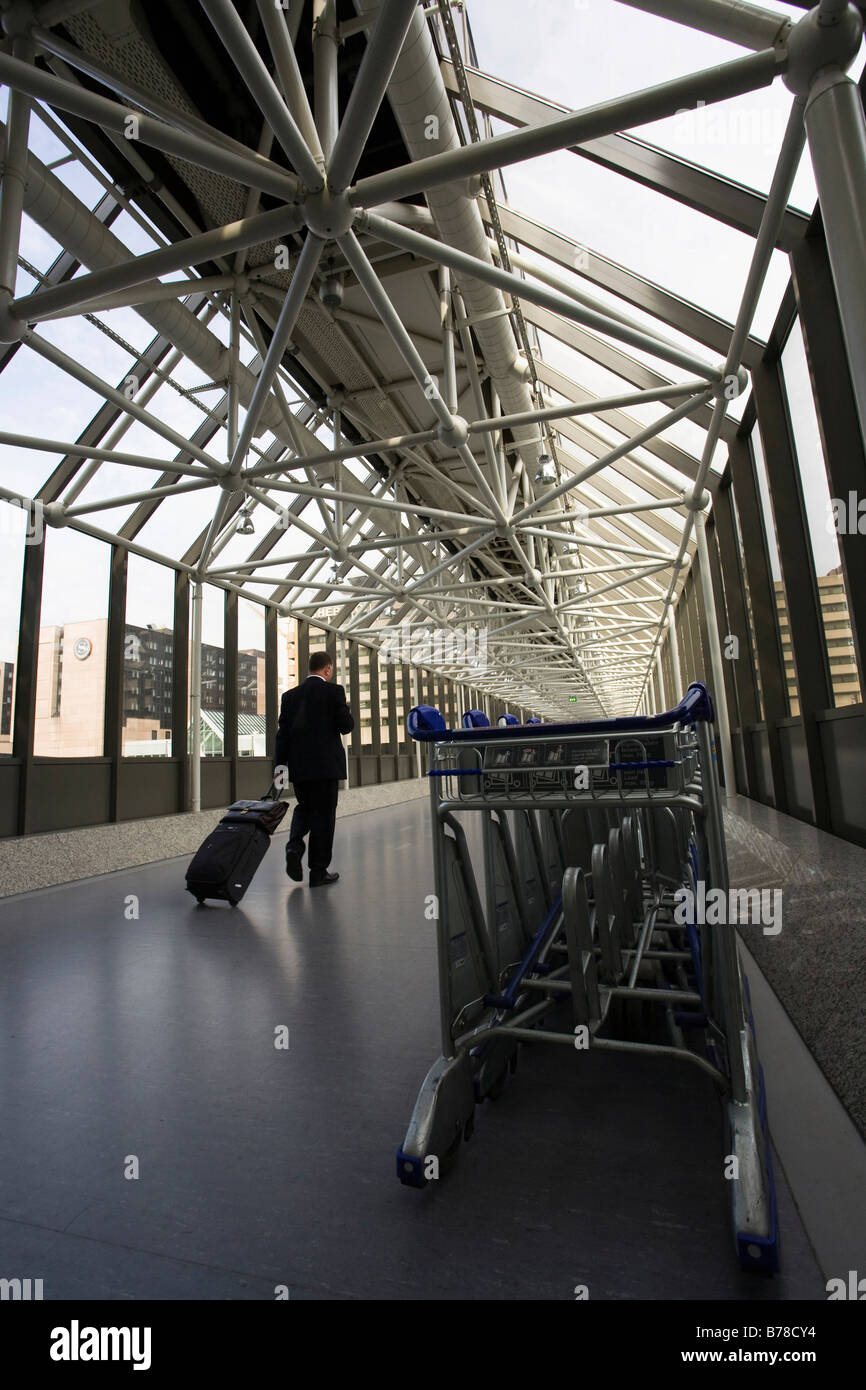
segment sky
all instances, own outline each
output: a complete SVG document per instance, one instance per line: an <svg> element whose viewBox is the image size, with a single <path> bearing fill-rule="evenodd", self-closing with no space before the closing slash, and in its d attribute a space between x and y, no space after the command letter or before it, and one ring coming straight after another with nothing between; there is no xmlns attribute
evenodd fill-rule
<svg viewBox="0 0 866 1390"><path fill-rule="evenodd" d="M481 67L502 79L574 110L738 57L744 50L610 0L470 0L468 9ZM565 151L504 171L511 205L730 321L735 317L752 250L752 239ZM765 193L769 186L791 99L780 80L772 88L700 111L681 114L631 133ZM0 379L0 410L5 428L73 439L100 404L97 397L21 349ZM63 622L104 613L107 591L106 550L99 543L67 531L49 536L43 622ZM824 506L820 446L801 345L785 362L798 398L792 402L811 518ZM51 328L52 342L113 381L127 368L124 352L85 322L65 318ZM141 560L131 573L129 618L134 622L170 620L170 587L161 568ZM0 483L23 492L35 492L55 461L48 456L0 446ZM210 510L204 493L177 499L171 522L160 508L161 544L184 548ZM766 338L789 276L787 258L776 252L753 330ZM0 659L15 659L19 594L17 580L0 586ZM150 484L154 475L106 464L93 487L104 496ZM156 398L172 426L186 433L203 418L187 401L165 390ZM105 316L114 330L140 350L152 337L152 329L130 309ZM33 223L25 219L21 253L44 270L57 250ZM95 177L74 164L55 171L90 207L103 192ZM20 574L21 541L0 502L0 536L6 573ZM117 447L168 458L173 447L135 424ZM808 153L797 171L791 202L810 212L816 197ZM66 153L58 139L36 120L31 145L46 163ZM126 213L113 228L136 253L154 245ZM838 563L833 541L812 524L819 573ZM577 378L588 368L560 349L550 360ZM702 433L686 421L673 437L695 453ZM241 614L241 643L252 645L259 622L253 611ZM185 363L176 373L185 386L197 384L201 373ZM217 609L205 618L205 640L217 641ZM766 0L763 6L800 18L799 8ZM125 513L93 519L107 529ZM22 270L18 292L35 286ZM215 319L211 329L225 338L225 326ZM5 90L0 96L0 109L5 117ZM220 436L210 448L219 454Z"/></svg>

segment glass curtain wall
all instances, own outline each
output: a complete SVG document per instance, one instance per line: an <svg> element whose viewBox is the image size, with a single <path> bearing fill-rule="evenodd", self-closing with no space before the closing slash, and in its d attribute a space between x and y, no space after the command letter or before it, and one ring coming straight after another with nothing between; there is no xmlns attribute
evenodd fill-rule
<svg viewBox="0 0 866 1390"><path fill-rule="evenodd" d="M106 544L70 529L51 529L46 533L37 677L34 754L47 757L82 758L103 757L110 551Z"/></svg>
<svg viewBox="0 0 866 1390"><path fill-rule="evenodd" d="M862 697L853 639L847 591L842 569L838 539L839 529L848 525L849 498L831 500L826 466L799 317L795 322L781 356L781 361L792 431L800 474L831 679L831 693L835 707L859 703Z"/></svg>
<svg viewBox="0 0 866 1390"><path fill-rule="evenodd" d="M174 573L168 568L131 553L128 557L123 666L122 751L124 757L166 757L172 754L172 681L174 638Z"/></svg>

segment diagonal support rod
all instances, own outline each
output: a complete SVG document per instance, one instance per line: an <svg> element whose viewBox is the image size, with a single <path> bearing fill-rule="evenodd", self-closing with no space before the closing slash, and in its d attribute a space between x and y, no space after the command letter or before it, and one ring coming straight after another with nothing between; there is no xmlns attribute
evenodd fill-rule
<svg viewBox="0 0 866 1390"><path fill-rule="evenodd" d="M305 187L310 193L320 192L323 186L322 172L259 54L247 30L230 0L199 0L243 79Z"/></svg>
<svg viewBox="0 0 866 1390"><path fill-rule="evenodd" d="M506 519L499 503L474 457L464 443L458 442L460 434L459 422L453 417L411 339L354 233L350 231L339 239L339 244L362 287L429 402L440 422L439 436L443 443L453 445L473 478L492 514L500 524L505 524Z"/></svg>
<svg viewBox="0 0 866 1390"><path fill-rule="evenodd" d="M56 108L71 113L131 140L136 140L216 173L222 174L247 186L256 187L286 202L298 197L298 181L275 163L250 150L241 155L225 148L223 136L212 140L177 129L153 117L98 95L21 61L0 51L0 81Z"/></svg>
<svg viewBox="0 0 866 1390"><path fill-rule="evenodd" d="M567 296L536 282L528 281L514 274L372 212L361 212L357 216L355 225L388 243L482 281L560 315L565 318L641 349L662 360L709 379L719 379L720 368L657 338L592 309Z"/></svg>
<svg viewBox="0 0 866 1390"><path fill-rule="evenodd" d="M343 117L328 165L328 185L332 192L343 192L351 181L384 96L417 6L417 0L383 0Z"/></svg>
<svg viewBox="0 0 866 1390"><path fill-rule="evenodd" d="M785 52L769 49L573 113L553 120L444 152L359 181L350 191L350 200L354 206L371 207L483 173L668 117L700 100L709 105L771 84L785 63Z"/></svg>
<svg viewBox="0 0 866 1390"><path fill-rule="evenodd" d="M299 258L264 361L259 373L243 426L229 464L230 472L235 475L240 472L243 460L255 435L260 418L270 393L272 384L314 276L325 244L321 239L308 232Z"/></svg>
<svg viewBox="0 0 866 1390"><path fill-rule="evenodd" d="M60 311L79 309L96 299L122 291L221 255L227 251L249 246L299 230L304 223L297 206L283 206L248 219L244 219L185 239L105 269L77 277L70 282L37 291L13 301L9 310L19 321L37 322Z"/></svg>

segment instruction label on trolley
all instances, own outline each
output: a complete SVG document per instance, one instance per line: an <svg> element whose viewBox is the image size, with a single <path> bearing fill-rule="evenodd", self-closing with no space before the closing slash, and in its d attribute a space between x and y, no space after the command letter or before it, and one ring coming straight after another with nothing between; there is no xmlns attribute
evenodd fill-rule
<svg viewBox="0 0 866 1390"><path fill-rule="evenodd" d="M575 788L575 774L584 773L587 786L603 789L610 784L609 759L610 744L608 739L550 742L537 740L524 745L488 745L484 751L484 792L488 795L528 794L548 791L554 793Z"/></svg>
<svg viewBox="0 0 866 1390"><path fill-rule="evenodd" d="M481 792L486 797L554 796L579 792L594 794L617 790L621 792L676 787L672 770L678 760L673 735L664 732L648 733L639 738L536 740L527 743L489 744L483 748ZM477 794L479 787L473 778L473 786L460 788L463 794Z"/></svg>

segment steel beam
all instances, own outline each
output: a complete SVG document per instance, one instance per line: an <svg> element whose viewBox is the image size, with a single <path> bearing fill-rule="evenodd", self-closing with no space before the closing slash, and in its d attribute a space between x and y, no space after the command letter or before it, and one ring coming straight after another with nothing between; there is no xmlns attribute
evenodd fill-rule
<svg viewBox="0 0 866 1390"><path fill-rule="evenodd" d="M387 328L403 358L424 393L439 421L441 430L445 432L443 443L452 442L494 516L504 523L501 506L473 456L465 445L459 443L460 428L441 396L437 387L370 264L354 233L350 232L339 239L339 243L371 303Z"/></svg>
<svg viewBox="0 0 866 1390"><path fill-rule="evenodd" d="M830 261L862 436L866 440L866 337L862 328L866 320L866 119L857 85L838 68L823 69L813 84L806 108L806 125Z"/></svg>
<svg viewBox="0 0 866 1390"><path fill-rule="evenodd" d="M28 330L22 340L35 352L100 396L113 403L121 410L132 416L182 451L187 451L217 475L226 472L225 466L202 450L197 448L156 416L138 406L121 392L116 390L78 363L67 354L34 332Z"/></svg>
<svg viewBox="0 0 866 1390"><path fill-rule="evenodd" d="M243 425L229 464L230 473L238 474L258 426L264 408L270 394L272 384L293 331L320 259L324 245L322 241L308 232L271 340L266 357L259 372Z"/></svg>
<svg viewBox="0 0 866 1390"><path fill-rule="evenodd" d="M18 257L24 204L31 101L25 93L13 90L10 94L2 181L0 185L0 306L5 308L15 293ZM32 64L34 50L31 41L23 36L16 36L13 41L13 54L26 68Z"/></svg>
<svg viewBox="0 0 866 1390"><path fill-rule="evenodd" d="M226 274L194 278L166 283L156 280L83 303L77 303L70 307L37 317L31 316L31 322L52 321L58 318L108 312L112 309L137 306L141 304L189 297L193 295L209 294L216 290L227 289L235 284L235 276Z"/></svg>
<svg viewBox="0 0 866 1390"><path fill-rule="evenodd" d="M710 105L771 84L780 70L783 56L770 48L758 53L554 119L542 125L508 133L419 160L387 172L363 179L349 191L352 204L359 207L371 207L391 199L397 200L485 172L489 172L615 132L668 118L698 99Z"/></svg>
<svg viewBox="0 0 866 1390"><path fill-rule="evenodd" d="M244 159L251 153L246 147L191 113L162 100L158 95L134 83L125 75L110 70L80 48L63 40L57 35L37 26L32 31L32 38L41 49L60 59L65 64L89 77L131 103L134 109L148 112L171 127L208 141Z"/></svg>
<svg viewBox="0 0 866 1390"><path fill-rule="evenodd" d="M745 729L759 722L761 716L756 681L757 666L748 614L741 558L736 538L733 510L733 491L729 481L720 488L714 500L713 513L719 557L720 578L723 584L730 635L737 637L738 645L730 662L735 688L735 699L730 706L738 710L738 730L742 744L746 776L745 794L752 796L755 787L753 750Z"/></svg>
<svg viewBox="0 0 866 1390"><path fill-rule="evenodd" d="M669 380L637 359L627 355L614 345L544 309L525 303L522 311L527 322L617 375L624 381L643 389L669 384ZM736 436L737 422L727 417L722 421L721 436L727 443ZM712 419L713 407L707 404L697 414L695 422L707 430ZM542 376L548 369L542 361L540 368Z"/></svg>
<svg viewBox="0 0 866 1390"><path fill-rule="evenodd" d="M775 243L777 229L784 212L805 142L803 115L804 97L794 96L778 161L775 169L760 231L756 239L746 283L724 368L725 380L738 379L742 374L741 357L769 266ZM716 398L698 475L689 500L694 512L687 518L678 558L679 563L684 559L691 529L693 513L704 506L703 482L709 473L728 403L727 393L719 392ZM675 573L665 604L665 611L673 600L677 577ZM661 640L661 624L653 648L653 653ZM724 699L724 690L719 697Z"/></svg>
<svg viewBox="0 0 866 1390"><path fill-rule="evenodd" d="M461 274L468 275L525 300L547 308L562 316L643 350L658 358L709 379L717 379L720 374L718 367L670 344L660 342L657 338L582 305L566 296L520 277L450 246L370 212L358 214L358 226L385 241L450 267Z"/></svg>
<svg viewBox="0 0 866 1390"><path fill-rule="evenodd" d="M546 227L504 205L500 210L500 220L507 235L565 269L574 270L577 266L580 277L614 294L713 351L726 354L734 326L593 251L588 251L560 232ZM765 345L751 335L747 341L743 359L748 366L760 360Z"/></svg>
<svg viewBox="0 0 866 1390"><path fill-rule="evenodd" d="M328 186L334 192L343 192L351 181L390 81L417 6L417 0L382 0L365 51L328 163Z"/></svg>
<svg viewBox="0 0 866 1390"><path fill-rule="evenodd" d="M230 0L199 0L259 108L308 192L319 193L324 186L322 172L239 16Z"/></svg>
<svg viewBox="0 0 866 1390"><path fill-rule="evenodd" d="M314 102L315 122L326 165L330 162L338 132L339 121L338 108L338 42L335 0L313 0L313 35L312 39L314 74Z"/></svg>
<svg viewBox="0 0 866 1390"><path fill-rule="evenodd" d="M821 829L832 830L825 761L816 717L834 706L828 656L799 466L779 364L770 362L754 373L753 379L760 431L775 523L800 706L812 786L815 822Z"/></svg>
<svg viewBox="0 0 866 1390"><path fill-rule="evenodd" d="M721 644L718 623L718 612L706 533L706 513L698 512L695 519L695 524L709 653L713 680L713 694L719 743L721 748L725 787L728 793L732 795L736 792L737 786L726 691Z"/></svg>
<svg viewBox="0 0 866 1390"><path fill-rule="evenodd" d="M783 42L791 23L789 17L741 0L618 0L629 6L690 27L753 50L762 50Z"/></svg>
<svg viewBox="0 0 866 1390"><path fill-rule="evenodd" d="M866 691L866 568L862 556L863 539L850 512L850 500L866 497L866 446L859 422L838 305L824 237L817 233L805 239L792 258L793 275L831 499L844 500L847 525L836 528L862 694Z"/></svg>
<svg viewBox="0 0 866 1390"><path fill-rule="evenodd" d="M643 442L691 415L708 399L711 393L707 391L701 397L692 397L603 456L577 474L572 474L555 487L545 492L514 515L512 522L516 524L535 512L539 506L545 505L592 477L597 472L615 462Z"/></svg>
<svg viewBox="0 0 866 1390"><path fill-rule="evenodd" d="M149 282L157 277L191 267L228 251L259 244L301 229L303 220L298 207L283 206L247 219L228 224L130 259L120 264L77 277L72 281L46 289L41 289L14 301L10 307L13 316L22 322L36 322L61 310L79 309L102 297Z"/></svg>
<svg viewBox="0 0 866 1390"><path fill-rule="evenodd" d="M94 123L127 139L134 139L248 186L257 187L286 202L296 199L298 192L298 182L277 164L249 150L244 155L228 150L219 134L212 140L177 129L144 113L126 107L22 62L14 57L0 52L0 80L11 88Z"/></svg>
<svg viewBox="0 0 866 1390"><path fill-rule="evenodd" d="M745 569L754 630L770 760L773 803L779 811L788 812L788 801L779 734L779 722L788 715L786 689L778 625L778 614L754 463L748 441L738 438L729 451L734 500L740 525ZM751 737L744 728L744 739Z"/></svg>

